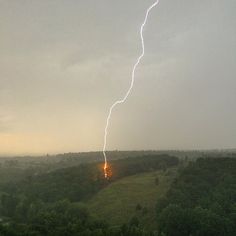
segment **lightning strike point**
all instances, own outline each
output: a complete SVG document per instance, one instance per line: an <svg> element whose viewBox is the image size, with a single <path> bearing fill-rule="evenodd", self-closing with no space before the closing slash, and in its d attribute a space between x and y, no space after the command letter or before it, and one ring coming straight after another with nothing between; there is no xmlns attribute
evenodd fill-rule
<svg viewBox="0 0 236 236"><path fill-rule="evenodd" d="M108 169L107 164L107 162L104 163L104 169L103 167L104 171L104 176L107 180L108 176L107 167Z"/></svg>
<svg viewBox="0 0 236 236"><path fill-rule="evenodd" d="M104 143L103 147L104 165L104 176L106 179L109 178L108 173L108 166L106 153L106 149L107 139L108 129L110 122L111 117L113 109L119 104L121 104L125 102L132 90L134 84L135 78L135 74L137 66L139 65L141 60L145 54L145 47L143 33L144 28L148 19L149 14L152 9L159 4L159 0L157 0L147 9L146 14L144 20L140 28L140 34L142 46L142 52L140 56L138 58L136 62L133 67L131 81L130 85L126 93L123 98L114 102L111 106L106 120L106 124L104 132Z"/></svg>

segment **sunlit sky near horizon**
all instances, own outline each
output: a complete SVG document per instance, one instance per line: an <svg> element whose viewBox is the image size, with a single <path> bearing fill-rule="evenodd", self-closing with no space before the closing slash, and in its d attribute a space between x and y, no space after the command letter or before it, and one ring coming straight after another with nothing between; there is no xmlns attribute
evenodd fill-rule
<svg viewBox="0 0 236 236"><path fill-rule="evenodd" d="M0 0L0 154L34 154L102 150L105 121L109 107L118 98L122 98L130 83L132 67L140 53L141 47L139 35L139 27L143 20L147 8L155 0L101 0L97 1L87 0L58 0L42 1L20 0ZM236 148L236 140L236 0L207 0L203 1L173 0L161 0L159 5L152 11L144 34L146 49L146 54L137 70L136 79L133 91L126 103L116 108L112 116L107 145L108 150L177 149L193 149Z"/></svg>

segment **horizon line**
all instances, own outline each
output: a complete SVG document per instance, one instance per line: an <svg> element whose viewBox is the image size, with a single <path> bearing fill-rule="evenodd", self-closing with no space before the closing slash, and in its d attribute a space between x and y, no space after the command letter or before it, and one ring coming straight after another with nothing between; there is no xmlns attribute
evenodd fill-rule
<svg viewBox="0 0 236 236"><path fill-rule="evenodd" d="M232 148L186 148L182 148L162 149L133 149L135 150L127 149L128 150L123 149L117 150L119 149L109 150L105 151L108 152L155 152L211 152L213 151L218 152L231 151L236 152L236 147L232 147ZM64 152L46 153L48 152L43 153L39 153L37 154L35 153L9 154L10 153L6 154L7 153L0 154L0 158L7 158L26 157L37 157L54 156L70 154L80 154L97 153L102 154L102 151L97 150L95 151L76 151L78 152L72 151Z"/></svg>

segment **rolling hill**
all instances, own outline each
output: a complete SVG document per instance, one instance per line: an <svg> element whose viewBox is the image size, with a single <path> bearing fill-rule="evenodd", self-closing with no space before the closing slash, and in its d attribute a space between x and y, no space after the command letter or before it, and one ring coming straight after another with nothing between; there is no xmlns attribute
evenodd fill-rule
<svg viewBox="0 0 236 236"><path fill-rule="evenodd" d="M142 222L142 226L146 227L150 229L150 227L155 227L155 210L155 206L158 199L164 195L169 188L172 181L176 175L176 168L172 168L165 171L156 171L145 173L143 173L123 178L111 184L99 192L90 200L87 203L89 210L95 217L108 221L112 226L118 226L128 222L134 217L138 219Z"/></svg>

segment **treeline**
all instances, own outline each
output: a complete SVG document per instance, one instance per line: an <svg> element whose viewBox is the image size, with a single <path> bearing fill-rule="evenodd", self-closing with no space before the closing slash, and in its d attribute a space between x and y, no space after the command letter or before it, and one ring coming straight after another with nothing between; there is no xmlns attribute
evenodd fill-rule
<svg viewBox="0 0 236 236"><path fill-rule="evenodd" d="M129 235L132 231L132 236L139 235L142 230L136 225L132 223L122 228L115 229L110 229L106 223L93 219L89 214L84 206L80 202L85 201L111 182L123 177L144 172L167 168L178 164L178 158L163 155L161 156L145 156L137 158L128 158L125 160L118 160L110 162L111 170L114 174L108 180L104 178L103 167L103 163L99 163L82 164L78 166L57 170L46 174L29 176L22 181L9 183L0 186L1 197L0 200L0 218L3 222L0 225L0 235L35 235L39 236L44 235L72 235L110 235Z"/></svg>
<svg viewBox="0 0 236 236"><path fill-rule="evenodd" d="M207 158L205 159L198 159L195 163L190 163L188 167L181 171L179 176L173 183L170 189L164 198L157 203L157 210L159 230L159 234L165 236L229 236L236 235L236 159L230 158Z"/></svg>
<svg viewBox="0 0 236 236"><path fill-rule="evenodd" d="M78 165L84 163L90 163L101 162L103 159L103 152L83 152L81 153L67 153L54 155L36 156L30 156L8 157L0 157L0 171L2 167L3 168L16 168L24 170L27 169L33 169L39 171L40 173L44 172L63 168L67 168ZM109 161L134 157L150 156L152 155L156 156L161 155L167 155L180 157L178 155L174 155L174 153L167 151L164 152L160 151L148 151L142 150L144 151L106 151L108 158L109 156ZM188 155L190 154L185 154Z"/></svg>
<svg viewBox="0 0 236 236"><path fill-rule="evenodd" d="M111 169L112 174L111 176L111 180L115 180L124 177L136 174L145 172L150 171L160 170L160 169L164 170L170 167L178 165L179 161L179 159L175 157L167 155L160 155L156 156L152 155L153 156L145 156L139 157L133 158L135 157L113 161L109 164Z"/></svg>

